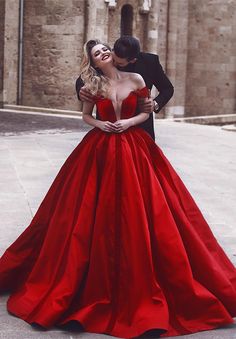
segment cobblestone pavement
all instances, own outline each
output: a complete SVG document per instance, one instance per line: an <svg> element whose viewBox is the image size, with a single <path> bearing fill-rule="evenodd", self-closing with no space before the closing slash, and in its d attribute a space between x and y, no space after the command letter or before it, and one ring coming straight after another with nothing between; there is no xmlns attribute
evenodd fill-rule
<svg viewBox="0 0 236 339"><path fill-rule="evenodd" d="M4 112L0 112L0 135L10 135L23 134L36 131L40 131L41 133L46 130L54 130L52 131L60 130L61 132L78 130L81 131L87 131L91 128L81 119L76 117L74 118L68 118L58 117L54 115L49 115L41 114L43 115L34 114L14 113Z"/></svg>
<svg viewBox="0 0 236 339"><path fill-rule="evenodd" d="M88 128L80 119L70 119L20 114L0 114L0 136L0 255L16 238L27 226L59 169L69 154L80 141ZM216 237L236 266L236 211L235 207L236 191L236 134L214 126L204 126L164 121L156 121L156 142L162 149L183 180L195 199L209 223ZM49 331L43 331L32 327L23 321L8 314L6 308L7 296L1 296L0 303L0 338L12 339L17 338L66 338L70 339L79 338L95 338L99 339L112 338L111 336L71 331L64 331L56 328ZM206 339L236 338L236 325L232 325L225 328L179 337L187 339Z"/></svg>

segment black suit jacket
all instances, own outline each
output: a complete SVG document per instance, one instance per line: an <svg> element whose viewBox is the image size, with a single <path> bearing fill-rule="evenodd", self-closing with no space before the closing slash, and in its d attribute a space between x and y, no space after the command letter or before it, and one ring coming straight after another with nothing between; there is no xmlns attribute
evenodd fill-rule
<svg viewBox="0 0 236 339"><path fill-rule="evenodd" d="M141 52L138 57L136 62L132 64L127 64L129 65L122 69L123 71L130 72L134 72L140 74L143 78L147 87L151 90L154 85L159 92L158 96L154 99L156 100L159 106L158 113L163 107L170 99L173 96L174 90L173 86L168 78L164 72L160 63L158 55L156 55L149 53L145 53ZM153 119L153 114L150 114L149 118L143 123L139 125L150 134L153 139L155 139ZM84 84L80 77L76 81L76 90L79 101L79 92L81 88Z"/></svg>

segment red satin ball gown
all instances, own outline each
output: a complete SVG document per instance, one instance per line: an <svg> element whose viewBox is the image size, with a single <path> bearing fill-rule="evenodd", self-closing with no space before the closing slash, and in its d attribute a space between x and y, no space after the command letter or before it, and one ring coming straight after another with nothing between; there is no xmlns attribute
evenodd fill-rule
<svg viewBox="0 0 236 339"><path fill-rule="evenodd" d="M30 225L6 251L0 259L0 292L11 291L7 306L9 312L31 324L36 323L46 328L64 324L72 320L78 321L87 332L105 333L119 337L130 338L137 336L151 329L164 330L162 336L172 336L212 329L233 322L233 318L236 314L236 270L217 242L190 194L160 149L145 131L138 127L133 127L120 134L107 133L95 128L90 131L78 145L63 165L40 206ZM147 96L147 87L129 94L122 104L121 117L128 118L134 116L138 96ZM96 104L101 120L116 121L116 114L110 99L98 98Z"/></svg>

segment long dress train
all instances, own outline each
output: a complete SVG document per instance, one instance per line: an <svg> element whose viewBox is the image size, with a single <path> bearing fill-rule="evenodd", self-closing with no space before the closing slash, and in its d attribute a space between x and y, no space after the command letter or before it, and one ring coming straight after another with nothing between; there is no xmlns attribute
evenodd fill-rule
<svg viewBox="0 0 236 339"><path fill-rule="evenodd" d="M7 305L8 311L31 324L36 323L48 328L75 320L81 324L85 331L110 334L119 337L129 338L137 336L150 329L164 330L162 336L180 335L214 328L231 323L236 315L236 270L216 240L204 218L187 189L160 149L145 131L137 126L131 128L120 134L104 132L96 128L92 129L70 155L60 170L29 226L5 252L0 260L0 292L11 292ZM134 116L137 103L137 96L147 96L147 87L129 94L122 104L121 117L128 118ZM101 120L117 121L111 100L99 97L96 102Z"/></svg>

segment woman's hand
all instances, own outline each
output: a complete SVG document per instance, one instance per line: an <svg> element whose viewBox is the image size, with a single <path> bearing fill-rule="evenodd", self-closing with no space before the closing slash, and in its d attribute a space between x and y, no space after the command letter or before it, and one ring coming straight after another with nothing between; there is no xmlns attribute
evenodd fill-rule
<svg viewBox="0 0 236 339"><path fill-rule="evenodd" d="M109 121L100 121L99 120L98 125L97 127L101 129L102 131L107 132L117 132L117 128L116 128L115 124Z"/></svg>
<svg viewBox="0 0 236 339"><path fill-rule="evenodd" d="M114 124L116 128L116 132L119 133L120 133L126 130L132 126L133 125L132 123L132 119L119 119L121 120L117 120Z"/></svg>

